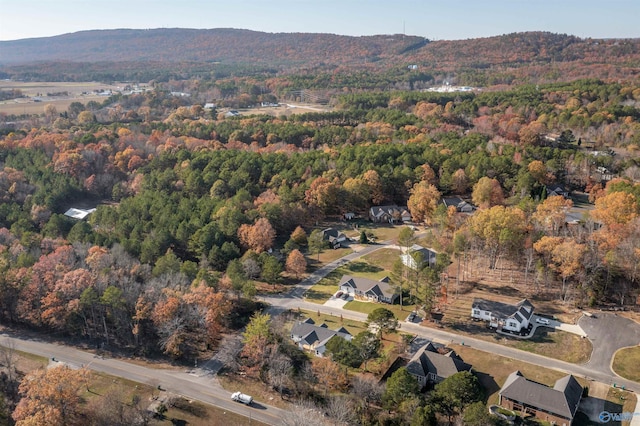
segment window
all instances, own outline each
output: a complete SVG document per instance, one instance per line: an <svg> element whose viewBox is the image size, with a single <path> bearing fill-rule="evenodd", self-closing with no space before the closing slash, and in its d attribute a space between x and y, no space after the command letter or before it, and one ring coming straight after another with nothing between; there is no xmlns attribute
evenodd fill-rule
<svg viewBox="0 0 640 426"><path fill-rule="evenodd" d="M480 311L476 309L474 309L473 312L474 315L480 315Z"/></svg>

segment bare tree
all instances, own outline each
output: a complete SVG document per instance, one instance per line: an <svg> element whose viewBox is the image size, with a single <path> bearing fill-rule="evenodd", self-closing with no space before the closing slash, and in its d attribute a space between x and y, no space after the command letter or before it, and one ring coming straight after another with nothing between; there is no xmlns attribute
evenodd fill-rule
<svg viewBox="0 0 640 426"><path fill-rule="evenodd" d="M346 396L331 396L329 399L325 408L328 416L333 420L335 424L343 425L353 423L356 419L356 413L354 409L354 402Z"/></svg>
<svg viewBox="0 0 640 426"><path fill-rule="evenodd" d="M271 356L267 361L268 369L269 369L267 378L271 386L279 392L282 398L284 388L288 382L291 376L293 368L293 364L290 358L280 352L274 351Z"/></svg>
<svg viewBox="0 0 640 426"><path fill-rule="evenodd" d="M216 372L222 367L231 372L236 372L240 367L238 355L243 347L242 336L236 335L225 335L218 345L219 350L209 362L205 364L205 368L208 368Z"/></svg>
<svg viewBox="0 0 640 426"><path fill-rule="evenodd" d="M17 357L15 347L15 343L11 340L5 339L0 346L0 362L5 368L5 372L7 375L7 379L9 383L13 383L16 378L16 363Z"/></svg>
<svg viewBox="0 0 640 426"><path fill-rule="evenodd" d="M324 419L324 414L311 400L303 400L297 402L292 410L287 412L283 418L282 421L283 426L327 426L330 424Z"/></svg>
<svg viewBox="0 0 640 426"><path fill-rule="evenodd" d="M381 401L385 390L385 388L375 377L371 376L358 375L354 377L351 383L351 394L356 400L362 403L362 409L368 410L370 403L376 403Z"/></svg>

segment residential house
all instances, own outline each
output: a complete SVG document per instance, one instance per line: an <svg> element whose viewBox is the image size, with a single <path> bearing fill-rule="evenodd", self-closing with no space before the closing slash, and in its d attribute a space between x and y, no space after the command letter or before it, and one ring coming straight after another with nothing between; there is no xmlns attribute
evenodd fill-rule
<svg viewBox="0 0 640 426"><path fill-rule="evenodd" d="M328 241L332 248L337 248L341 247L341 243L347 240L347 238L345 234L341 232L334 228L328 228L321 231L324 240Z"/></svg>
<svg viewBox="0 0 640 426"><path fill-rule="evenodd" d="M534 310L533 306L526 298L514 305L493 301L483 299L475 298L472 304L471 317L479 320L489 321L491 327L503 330L518 332L528 328Z"/></svg>
<svg viewBox="0 0 640 426"><path fill-rule="evenodd" d="M96 211L95 207L91 209L87 209L69 208L64 214L65 216L70 217L74 219L80 220L84 220L88 215Z"/></svg>
<svg viewBox="0 0 640 426"><path fill-rule="evenodd" d="M370 208L369 217L372 222L380 223L389 222L387 223L410 222L412 218L411 215L406 207L400 207L396 205L389 205L385 206L374 206Z"/></svg>
<svg viewBox="0 0 640 426"><path fill-rule="evenodd" d="M422 388L429 384L436 384L449 377L461 371L471 371L472 366L464 362L455 352L450 350L444 354L440 353L437 348L433 343L429 342L418 350L413 356L406 366L408 372L415 377Z"/></svg>
<svg viewBox="0 0 640 426"><path fill-rule="evenodd" d="M352 335L345 329L341 327L336 330L330 330L326 324L316 325L312 319L308 318L304 321L300 321L293 326L291 332L291 339L303 350L313 352L316 356L320 357L324 356L327 342L336 336L343 338L348 341L352 341Z"/></svg>
<svg viewBox="0 0 640 426"><path fill-rule="evenodd" d="M356 216L357 215L353 212L347 212L346 214L345 212L343 216L345 220L350 221L348 220L353 220Z"/></svg>
<svg viewBox="0 0 640 426"><path fill-rule="evenodd" d="M394 304L400 295L395 293L393 288L388 284L388 276L379 281L372 280L366 278L344 275L339 284L340 290L348 294L355 299L361 300Z"/></svg>
<svg viewBox="0 0 640 426"><path fill-rule="evenodd" d="M583 388L571 374L556 381L552 388L527 379L517 370L509 375L499 393L499 404L507 409L533 415L538 419L560 426L567 426L571 425L577 411L583 392Z"/></svg>
<svg viewBox="0 0 640 426"><path fill-rule="evenodd" d="M443 197L442 202L447 208L450 206L454 206L457 212L462 213L472 213L476 210L476 206L473 205L463 200L459 197Z"/></svg>
<svg viewBox="0 0 640 426"><path fill-rule="evenodd" d="M547 185L546 187L546 191L547 197L552 196L561 196L565 198L569 198L569 191L560 185L556 184L552 184L554 185Z"/></svg>
<svg viewBox="0 0 640 426"><path fill-rule="evenodd" d="M408 267L412 269L417 270L419 267L418 263L415 259L421 258L422 266L427 266L431 267L435 266L437 254L433 249L425 248L417 244L414 244L403 254L400 256L403 264Z"/></svg>

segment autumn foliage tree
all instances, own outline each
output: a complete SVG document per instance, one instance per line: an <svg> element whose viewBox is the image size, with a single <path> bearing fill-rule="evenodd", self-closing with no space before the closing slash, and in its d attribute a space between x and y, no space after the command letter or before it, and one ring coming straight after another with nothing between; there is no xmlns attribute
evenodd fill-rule
<svg viewBox="0 0 640 426"><path fill-rule="evenodd" d="M286 263L286 270L287 272L295 274L296 278L305 273L306 272L307 262L303 254L298 250L296 249L291 252L287 258Z"/></svg>
<svg viewBox="0 0 640 426"><path fill-rule="evenodd" d="M81 399L80 394L89 379L89 372L85 369L74 370L66 366L58 366L53 368L35 370L25 376L19 388L22 397L13 414L17 426L54 425L69 426L78 424L79 417L81 412Z"/></svg>
<svg viewBox="0 0 640 426"><path fill-rule="evenodd" d="M258 253L266 251L272 247L276 234L268 219L264 218L260 218L252 225L242 224L238 230L238 235L242 244Z"/></svg>
<svg viewBox="0 0 640 426"><path fill-rule="evenodd" d="M411 195L407 203L407 207L411 213L413 220L417 222L422 222L431 223L431 218L437 207L441 195L435 186L425 181L422 181L415 184L411 190Z"/></svg>
<svg viewBox="0 0 640 426"><path fill-rule="evenodd" d="M532 218L543 230L548 232L552 235L557 235L566 221L566 215L574 204L571 199L565 199L562 195L547 197L542 203L538 204Z"/></svg>
<svg viewBox="0 0 640 426"><path fill-rule="evenodd" d="M503 204L504 200L504 196L502 188L499 182L495 179L483 177L473 186L472 199L474 204L481 208L488 208L494 206Z"/></svg>
<svg viewBox="0 0 640 426"><path fill-rule="evenodd" d="M469 220L469 227L473 236L478 239L487 251L489 262L489 266L492 270L495 266L500 256L508 252L521 246L524 235L526 223L523 211L516 207L495 206L488 209L480 210L475 213Z"/></svg>

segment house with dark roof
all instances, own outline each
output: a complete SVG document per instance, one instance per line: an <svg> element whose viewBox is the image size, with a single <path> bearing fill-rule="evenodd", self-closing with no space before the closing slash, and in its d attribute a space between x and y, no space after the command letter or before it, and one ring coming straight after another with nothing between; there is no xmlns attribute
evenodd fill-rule
<svg viewBox="0 0 640 426"><path fill-rule="evenodd" d="M417 244L415 244L406 250L404 254L400 255L402 263L406 266L412 269L416 270L424 266L428 266L431 267L435 266L437 253L433 250L428 248L423 247ZM420 258L420 261L416 260Z"/></svg>
<svg viewBox="0 0 640 426"><path fill-rule="evenodd" d="M476 298L472 302L471 317L480 320L488 321L490 326L497 329L518 332L529 327L530 322L533 315L534 307L526 298L514 305L494 301Z"/></svg>
<svg viewBox="0 0 640 426"><path fill-rule="evenodd" d="M462 213L472 213L476 210L476 206L473 205L465 201L459 197L451 196L453 197L443 197L441 201L445 207L455 206L457 212Z"/></svg>
<svg viewBox="0 0 640 426"><path fill-rule="evenodd" d="M297 322L292 328L291 333L291 339L303 350L313 352L315 356L322 357L326 350L326 345L328 341L337 336L351 342L352 336L345 328L341 327L335 330L330 330L326 324L315 325L313 319L307 318L306 320Z"/></svg>
<svg viewBox="0 0 640 426"><path fill-rule="evenodd" d="M347 240L347 238L345 234L341 232L334 228L328 228L321 231L324 240L328 241L332 248L337 248L341 247L341 243Z"/></svg>
<svg viewBox="0 0 640 426"><path fill-rule="evenodd" d="M355 277L348 275L344 275L339 284L340 291L347 293L355 299L360 300L394 304L399 297L399 294L395 293L393 288L388 284L388 276L379 281L369 279L360 277Z"/></svg>
<svg viewBox="0 0 640 426"><path fill-rule="evenodd" d="M561 196L565 198L569 198L569 191L562 186L558 184L554 184L550 185L546 185L546 195L547 197L552 196Z"/></svg>
<svg viewBox="0 0 640 426"><path fill-rule="evenodd" d="M552 388L525 378L518 370L509 375L499 393L499 405L513 411L519 411L527 415L533 415L539 419L553 424L567 426L571 425L577 411L583 392L583 388L571 374L556 381Z"/></svg>
<svg viewBox="0 0 640 426"><path fill-rule="evenodd" d="M406 222L410 222L412 218L410 213L406 207L400 207L396 205L389 205L385 206L374 206L370 208L369 214L369 218L372 222L381 223L386 222L391 223Z"/></svg>
<svg viewBox="0 0 640 426"><path fill-rule="evenodd" d="M471 371L472 366L466 363L453 351L449 351L443 354L439 352L437 348L431 341L418 350L413 356L406 366L408 372L415 377L422 388L429 384L436 384L449 377L461 371Z"/></svg>

